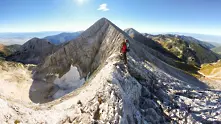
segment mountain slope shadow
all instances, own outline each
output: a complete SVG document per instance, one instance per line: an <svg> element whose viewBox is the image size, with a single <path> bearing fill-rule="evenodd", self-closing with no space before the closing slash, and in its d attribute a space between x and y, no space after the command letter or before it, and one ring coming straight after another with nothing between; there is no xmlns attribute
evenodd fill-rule
<svg viewBox="0 0 221 124"><path fill-rule="evenodd" d="M135 42L130 42L131 45L130 46L131 49L130 54L133 58L137 58L137 61L149 61L149 62L154 64L154 65L168 74L180 80L186 82L191 88L191 85L193 85L199 88L205 89L209 88L206 84L200 81L196 78L188 74L187 74L181 70L177 69L169 64L175 62L170 58L165 56L159 52L156 51L152 49L141 43L134 41Z"/></svg>

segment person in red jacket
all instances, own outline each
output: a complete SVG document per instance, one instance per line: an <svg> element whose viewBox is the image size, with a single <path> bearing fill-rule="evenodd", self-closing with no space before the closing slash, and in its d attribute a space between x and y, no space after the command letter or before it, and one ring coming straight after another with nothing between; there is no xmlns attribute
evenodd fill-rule
<svg viewBox="0 0 221 124"><path fill-rule="evenodd" d="M121 48L121 52L123 55L124 64L127 65L127 58L126 54L128 50L127 46L128 40L126 40L122 42Z"/></svg>

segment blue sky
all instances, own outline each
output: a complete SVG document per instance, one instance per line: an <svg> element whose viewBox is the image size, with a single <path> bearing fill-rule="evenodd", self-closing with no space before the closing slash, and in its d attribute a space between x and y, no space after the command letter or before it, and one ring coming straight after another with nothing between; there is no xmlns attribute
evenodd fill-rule
<svg viewBox="0 0 221 124"><path fill-rule="evenodd" d="M27 32L50 31L77 31L86 29L100 18L105 17L114 23L122 29L128 28L132 27L140 32L145 32L149 33L154 32L178 32L193 33L206 34L221 35L221 0L0 0L0 32Z"/></svg>

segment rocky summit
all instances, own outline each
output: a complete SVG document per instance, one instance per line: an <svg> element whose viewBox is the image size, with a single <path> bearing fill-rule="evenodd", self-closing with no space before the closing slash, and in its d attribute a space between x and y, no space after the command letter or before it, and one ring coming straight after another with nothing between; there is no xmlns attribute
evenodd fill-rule
<svg viewBox="0 0 221 124"><path fill-rule="evenodd" d="M6 60L13 61L21 62L27 64L37 64L43 61L43 59L54 51L56 47L52 44L46 40L37 38L32 38L20 47L17 51L10 55L6 57Z"/></svg>
<svg viewBox="0 0 221 124"><path fill-rule="evenodd" d="M115 124L166 124L170 123L179 124L190 124L221 123L221 95L220 86L216 89L212 89L203 82L181 70L169 64L173 62L173 58L166 56L161 52L156 49L151 48L146 44L135 40L111 22L105 18L102 18L86 30L76 39L67 42L52 52L53 45L44 41L40 48L32 44L39 44L39 39L34 39L23 45L19 52L10 57L10 60L38 63L38 65L25 65L20 63L10 62L3 60L0 61L0 76L5 78L0 79L2 87L0 90L0 106L1 110L0 119L2 123L20 123L37 124L41 123L58 124L76 123L87 124L95 123L102 124L106 123ZM128 39L130 46L130 50L127 55L128 59L128 66L123 65L120 53L121 44L124 39ZM6 90L3 88L7 86L11 87Z"/></svg>

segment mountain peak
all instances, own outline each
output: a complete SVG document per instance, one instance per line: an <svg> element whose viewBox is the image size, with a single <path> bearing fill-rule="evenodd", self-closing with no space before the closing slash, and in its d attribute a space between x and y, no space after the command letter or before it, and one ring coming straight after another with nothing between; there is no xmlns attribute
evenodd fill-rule
<svg viewBox="0 0 221 124"><path fill-rule="evenodd" d="M136 31L134 28L127 28L124 30L129 30Z"/></svg>
<svg viewBox="0 0 221 124"><path fill-rule="evenodd" d="M98 24L103 24L111 21L107 20L109 19L103 17L103 18L100 19L94 23L95 25ZM92 26L93 26L93 25L92 24Z"/></svg>
<svg viewBox="0 0 221 124"><path fill-rule="evenodd" d="M56 47L45 39L40 39L36 37L33 38L29 40L25 43L15 52L6 58L7 60L20 62L30 64L37 64L41 62L45 57L52 53L52 52L55 48Z"/></svg>
<svg viewBox="0 0 221 124"><path fill-rule="evenodd" d="M102 20L109 21L107 18L103 17L97 21Z"/></svg>
<svg viewBox="0 0 221 124"><path fill-rule="evenodd" d="M28 41L39 40L40 40L40 38L34 37L32 38Z"/></svg>
<svg viewBox="0 0 221 124"><path fill-rule="evenodd" d="M139 32L133 28L128 28L124 30L127 34L138 34Z"/></svg>
<svg viewBox="0 0 221 124"><path fill-rule="evenodd" d="M67 72L66 68L70 68L70 65L78 65L78 69L81 70L81 77L85 77L89 72L92 72L110 56L114 53L119 51L120 46L121 42L122 41L126 38L130 40L130 37L124 32L119 28L107 19L106 18L102 18L97 21L85 31L76 39L70 41L52 55L45 59L45 64L41 65L40 69L41 68L48 68L48 63L52 63L49 65L54 65L56 69L58 67L59 67L61 63L58 65L55 64L59 64L53 60L57 59L55 60L60 61L66 60L65 61L66 64L62 64L65 66L69 66L67 67L60 68L58 69L62 72ZM76 59L76 62L71 60ZM81 48L83 49L78 49Z"/></svg>

